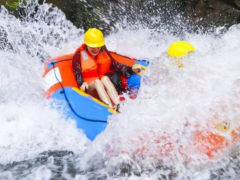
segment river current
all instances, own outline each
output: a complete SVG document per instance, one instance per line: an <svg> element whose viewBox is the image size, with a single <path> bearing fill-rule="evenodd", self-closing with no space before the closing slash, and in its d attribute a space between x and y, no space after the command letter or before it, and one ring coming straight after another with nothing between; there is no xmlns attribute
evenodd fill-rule
<svg viewBox="0 0 240 180"><path fill-rule="evenodd" d="M66 119L60 110L53 109L51 100L44 99L44 90L46 85L42 78L44 62L53 57L74 52L83 42L84 31L73 26L71 22L66 19L64 13L48 4L40 5L33 1L21 6L25 11L25 15L19 18L15 17L3 7L0 8L0 130L0 179L32 180L65 179L79 180L86 179L183 179L199 180L218 179L239 179L240 150L238 140L211 158L202 153L190 150L191 141L196 130L202 131L206 130L214 131L214 124L224 122L231 124L231 129L237 131L240 114L238 109L240 104L240 25L235 25L227 30L220 26L210 33L190 33L172 34L165 28L149 29L140 24L133 26L128 25L125 21L119 22L117 30L105 37L108 49L130 57L148 60L150 64L143 76L137 99L133 100L126 97L126 101L121 106L121 113L108 117L109 124L106 130L98 136L94 142L89 141L80 129L77 129L73 119ZM178 62L168 57L166 53L171 43L180 40L189 41L196 49L195 53L183 58L180 62L185 66L180 68ZM225 136L231 142L231 136Z"/></svg>

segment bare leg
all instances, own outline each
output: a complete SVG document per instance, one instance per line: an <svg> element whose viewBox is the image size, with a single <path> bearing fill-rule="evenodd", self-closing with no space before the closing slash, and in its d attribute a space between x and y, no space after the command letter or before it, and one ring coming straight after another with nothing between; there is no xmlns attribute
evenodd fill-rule
<svg viewBox="0 0 240 180"><path fill-rule="evenodd" d="M96 92L97 90L98 95L101 100L107 104L112 108L113 106L109 97L106 91L102 82L98 79L96 79L96 80L90 83L89 86L88 92L90 95L94 95Z"/></svg>
<svg viewBox="0 0 240 180"><path fill-rule="evenodd" d="M118 94L115 87L114 86L110 79L106 76L105 76L101 78L101 80L104 86L105 87L110 98L114 104L115 106L119 104L120 102Z"/></svg>

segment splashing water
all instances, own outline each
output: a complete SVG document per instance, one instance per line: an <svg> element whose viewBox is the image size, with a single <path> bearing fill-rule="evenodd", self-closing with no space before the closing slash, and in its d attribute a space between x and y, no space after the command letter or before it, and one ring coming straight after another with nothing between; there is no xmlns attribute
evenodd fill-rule
<svg viewBox="0 0 240 180"><path fill-rule="evenodd" d="M68 45L60 44L60 42L68 43L71 39L72 33L77 35L81 32L72 26L71 23L65 20L65 16L57 9L50 10L51 6L46 4L39 6L38 11L33 18L30 18L31 14L31 6L27 4L25 8L30 8L25 18L21 19L17 19L10 14L2 6L0 13L2 38L6 39L2 45L0 50L1 56L1 68L0 73L1 81L0 86L1 132L0 148L1 154L0 163L17 161L33 157L41 152L49 150L72 150L78 152L84 150L87 141L84 135L76 129L74 123L65 121L61 114L53 109L50 109L50 104L43 98L44 90L44 83L42 77L42 72L43 65L42 60L61 53L61 48L65 49L64 51L69 51L69 47L75 43ZM72 145L67 144L72 142ZM74 145L79 143L79 146Z"/></svg>
<svg viewBox="0 0 240 180"><path fill-rule="evenodd" d="M43 98L45 84L42 78L43 62L52 57L73 52L83 41L83 30L74 27L60 10L48 4L40 5L33 1L28 1L20 6L25 10L25 17L15 18L2 6L0 12L0 35L2 39L0 43L1 66L0 67L0 179L89 179L98 177L104 179L120 178L139 179L236 179L239 175L239 146L237 141L216 152L210 157L198 146L202 146L201 141L194 138L195 132L210 132L224 134L231 143L231 134L216 130L215 125L221 123L226 122L231 125L230 129L238 132L239 125L240 85L240 62L238 57L240 46L240 25L232 26L225 34L219 34L218 28L213 34L190 34L186 33L180 37L174 36L163 28L157 31L143 27L133 28L119 25L118 32L112 33L106 37L106 44L109 49L131 57L150 60L150 64L143 76L142 83L137 99L133 100L129 99L121 106L121 113L109 117L109 124L106 130L93 142L89 142L83 133L77 129L73 120L64 118L60 111L52 108L49 101ZM197 52L181 60L185 67L179 68L177 62L166 55L167 50L171 43L181 39L185 40L193 44Z"/></svg>

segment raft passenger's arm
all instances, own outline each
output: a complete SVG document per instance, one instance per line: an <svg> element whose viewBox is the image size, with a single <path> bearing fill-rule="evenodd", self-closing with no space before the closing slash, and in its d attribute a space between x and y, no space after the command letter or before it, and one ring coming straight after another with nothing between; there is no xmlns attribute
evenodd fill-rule
<svg viewBox="0 0 240 180"><path fill-rule="evenodd" d="M132 67L122 64L116 61L115 59L111 58L111 64L110 68L115 71L120 73L122 75L128 77L130 77L133 73Z"/></svg>
<svg viewBox="0 0 240 180"><path fill-rule="evenodd" d="M111 60L111 64L110 69L111 69L116 72L120 73L120 74L129 78L133 73L132 67L122 64L118 62L112 57L110 53L107 49L105 45L104 47L103 47L106 52L107 53Z"/></svg>
<svg viewBox="0 0 240 180"><path fill-rule="evenodd" d="M81 86L82 85L84 81L81 68L80 57L80 53L76 53L73 57L72 62L73 70L75 77L75 78L80 88Z"/></svg>

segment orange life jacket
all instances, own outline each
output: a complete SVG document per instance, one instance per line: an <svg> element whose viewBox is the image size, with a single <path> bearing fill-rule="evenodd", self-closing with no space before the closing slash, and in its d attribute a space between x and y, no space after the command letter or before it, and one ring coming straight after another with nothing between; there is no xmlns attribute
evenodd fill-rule
<svg viewBox="0 0 240 180"><path fill-rule="evenodd" d="M97 59L92 58L92 57L85 47L85 44L82 44L80 48L79 47L75 53L80 53L80 58L82 73L83 77L85 82L90 83L96 79L101 79L107 72L111 72L110 67L111 63L111 59L110 58L107 54L103 48L101 49L96 58Z"/></svg>

